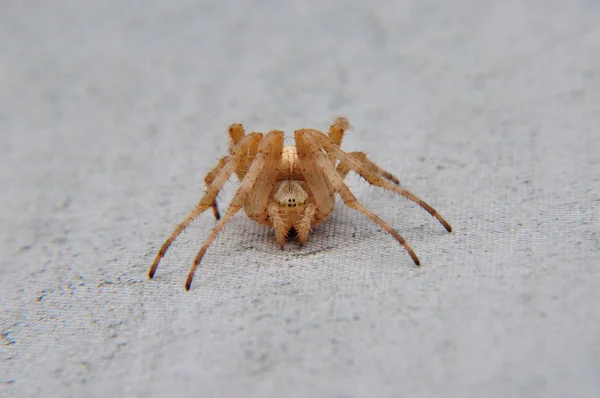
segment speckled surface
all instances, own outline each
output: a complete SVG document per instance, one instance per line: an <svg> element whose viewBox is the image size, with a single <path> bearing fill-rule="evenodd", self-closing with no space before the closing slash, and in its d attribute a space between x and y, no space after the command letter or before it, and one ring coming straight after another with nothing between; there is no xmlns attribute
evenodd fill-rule
<svg viewBox="0 0 600 398"><path fill-rule="evenodd" d="M0 396L17 397L165 397L600 397L600 178L600 8L595 2L533 1L314 1L294 2L262 1L92 1L8 2L0 15L0 358ZM215 223L210 212L201 216L171 247L152 282L146 272L162 241L201 197L203 176L227 150L226 126L237 120L251 130L284 129L288 135L301 126L325 129L336 115L346 115L353 126L343 144L347 150L363 150L441 212L456 229L451 235L416 205L350 177L348 182L362 202L398 230L420 256L423 266L417 270L401 247L377 226L340 203L329 220L315 230L306 248L290 244L281 252L271 232L238 214L209 249L190 292L182 288L192 259ZM221 210L235 192L236 180L225 186Z"/></svg>

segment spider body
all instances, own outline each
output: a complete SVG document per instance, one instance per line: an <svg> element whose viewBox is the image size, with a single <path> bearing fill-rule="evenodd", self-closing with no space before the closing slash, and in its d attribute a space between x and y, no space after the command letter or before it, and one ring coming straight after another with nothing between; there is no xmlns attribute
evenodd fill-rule
<svg viewBox="0 0 600 398"><path fill-rule="evenodd" d="M266 212L256 215L249 211L254 205L251 199L246 199L244 210L249 217L263 225L274 227L279 245L283 247L288 237L297 237L301 243L306 243L311 226L316 225L323 221L328 215L318 212L314 199L309 193L311 192L302 174L296 146L290 145L283 148L275 184L269 197ZM331 191L331 200L334 200L334 195Z"/></svg>
<svg viewBox="0 0 600 398"><path fill-rule="evenodd" d="M393 236L406 250L416 264L420 264L418 257L399 234L376 215L359 203L343 180L352 169L373 185L393 191L418 204L435 217L450 233L451 227L433 208L408 191L400 188L398 179L375 164L362 152L345 152L340 149L341 142L348 125L347 119L338 117L330 127L328 135L313 129L301 129L294 132L295 146L283 146L284 133L276 129L265 135L258 133L246 134L242 125L237 123L229 127L230 144L229 155L220 159L216 167L205 176L207 191L193 210L178 226L162 246L151 267L148 277L153 278L160 261L173 241L193 220L210 207L218 222L197 255L186 281L186 289L190 288L194 273L209 246L225 225L242 208L248 217L259 223L273 228L278 244L283 248L287 239L294 237L302 244L306 243L312 227L324 221L334 208L336 195L340 195L345 204L368 217ZM221 218L215 197L234 171L240 180L240 186L233 198L226 213Z"/></svg>

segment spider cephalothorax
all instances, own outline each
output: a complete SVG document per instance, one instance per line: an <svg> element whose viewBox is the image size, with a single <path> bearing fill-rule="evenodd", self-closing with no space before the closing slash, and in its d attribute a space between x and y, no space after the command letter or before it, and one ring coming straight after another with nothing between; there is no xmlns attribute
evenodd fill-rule
<svg viewBox="0 0 600 398"><path fill-rule="evenodd" d="M151 266L149 277L153 278L159 262L175 238L201 213L212 207L215 218L219 221L196 256L185 285L189 289L196 269L209 246L228 221L242 208L248 217L264 225L271 226L274 230L278 244L283 247L288 238L295 237L302 245L306 242L312 227L325 220L334 208L336 194L340 195L345 204L367 216L391 234L406 250L416 264L420 264L419 259L400 235L376 215L359 203L343 180L352 169L373 185L393 191L418 204L440 221L447 231L451 231L450 225L430 206L408 191L399 187L398 179L372 162L363 152L344 152L339 148L348 123L346 118L337 118L331 126L328 135L313 129L301 129L294 132L295 146L283 146L283 131L274 130L265 135L258 133L246 134L241 124L233 124L229 127L230 143L230 154L220 159L216 167L205 176L207 191L197 205L164 243ZM227 211L221 219L215 197L234 171L242 182Z"/></svg>
<svg viewBox="0 0 600 398"><path fill-rule="evenodd" d="M299 181L291 180L286 180L277 183L275 187L273 197L279 206L290 207L302 206L306 205L308 195Z"/></svg>

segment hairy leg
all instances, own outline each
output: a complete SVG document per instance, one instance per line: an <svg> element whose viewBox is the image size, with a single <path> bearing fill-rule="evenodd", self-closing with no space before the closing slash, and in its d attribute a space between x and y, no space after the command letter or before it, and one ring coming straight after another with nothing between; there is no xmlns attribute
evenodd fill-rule
<svg viewBox="0 0 600 398"><path fill-rule="evenodd" d="M321 146L329 153L333 153L342 162L347 161L348 166L367 180L370 184L395 192L404 197L416 203L428 212L442 224L448 232L452 232L452 228L438 212L425 202L407 190L403 189L371 171L356 159L344 152L331 142L331 140L324 134L316 130L306 129L309 134L316 139Z"/></svg>
<svg viewBox="0 0 600 398"><path fill-rule="evenodd" d="M230 138L230 149L233 150L233 149L238 142L245 136L245 130L241 123L233 123L228 127L228 131Z"/></svg>
<svg viewBox="0 0 600 398"><path fill-rule="evenodd" d="M208 190L217 176L218 174L229 160L229 155L220 159L216 167L212 169L209 173L207 173L204 180L206 186ZM215 219L219 220L220 216L217 204L216 196L211 205Z"/></svg>
<svg viewBox="0 0 600 398"><path fill-rule="evenodd" d="M312 204L308 204L305 209L302 217L300 221L294 225L294 227L298 234L298 238L299 242L303 245L307 242L311 228L316 212L316 207Z"/></svg>
<svg viewBox="0 0 600 398"><path fill-rule="evenodd" d="M330 126L328 135L332 142L340 148L345 131L349 128L349 124L346 118L339 117L335 119L334 123ZM354 157L363 163L368 168L372 171L397 184L399 184L399 180L390 173L382 169L369 159L364 152L349 152L348 154ZM343 180L351 168L346 164L348 163L341 162L337 167L342 169L339 170ZM336 159L335 154L329 152L327 156L332 164L336 165Z"/></svg>
<svg viewBox="0 0 600 398"><path fill-rule="evenodd" d="M314 199L316 206L316 217L322 219L328 216L335 206L335 201L334 190L329 180L319 167L315 162L313 150L311 143L307 140L307 136L302 129L294 132L296 146L301 172L308 187Z"/></svg>
<svg viewBox="0 0 600 398"><path fill-rule="evenodd" d="M340 146L345 132L349 127L349 123L347 119L343 117L339 117L334 120L333 124L329 127L329 137L335 145Z"/></svg>
<svg viewBox="0 0 600 398"><path fill-rule="evenodd" d="M211 207L217 194L220 190L231 174L237 167L241 159L247 153L247 148L262 140L262 135L257 133L246 136L236 144L228 161L214 178L213 183L209 188L196 206L188 215L177 227L163 244L152 265L149 272L149 278L153 277L160 261L172 243L181 232L196 218L209 207Z"/></svg>
<svg viewBox="0 0 600 398"><path fill-rule="evenodd" d="M364 152L348 152L347 154L351 156L361 162L367 169L384 178L398 185L400 184L399 180L395 176L381 168L376 164L370 160ZM345 179L347 175L351 169L347 161L343 161L338 165L337 169L342 179ZM330 152L330 156L331 154L336 155Z"/></svg>
<svg viewBox="0 0 600 398"><path fill-rule="evenodd" d="M334 121L332 125L330 126L328 135L332 142L339 147L341 145L343 137L345 133L349 126L348 119L341 117L337 117ZM329 161L335 166L336 164L336 158L334 154L328 154L327 156Z"/></svg>
<svg viewBox="0 0 600 398"><path fill-rule="evenodd" d="M273 160L279 152L278 165L281 159L281 153L283 146L283 132L279 131L272 131L265 136L258 147L258 151L253 162L247 172L234 196L228 209L224 216L217 224L198 253L195 259L186 281L185 288L189 290L196 270L208 248L226 224L244 205L249 199L253 198L260 202L264 202L264 207L260 210L265 211L270 189L266 194L262 191L271 180L274 186L277 173L277 165L273 168L268 166L273 165ZM260 190L259 194L255 193Z"/></svg>
<svg viewBox="0 0 600 398"><path fill-rule="evenodd" d="M272 190L277 182L277 178L281 164L284 136L284 131L273 130L266 135L259 147L256 159L260 157L262 165L260 171L254 174L252 177L254 181L254 189L248 192L248 196L244 204L244 209L247 215L251 218L255 218L265 213Z"/></svg>
<svg viewBox="0 0 600 398"><path fill-rule="evenodd" d="M351 192L338 173L331 164L322 150L321 146L311 133L304 130L305 140L313 152L314 160L315 164L319 167L320 172L326 176L335 190L339 193L346 205L358 211L379 225L387 232L393 236L404 248L412 258L416 265L420 265L420 261L412 249L400 235L388 224L362 205ZM302 131L299 135L303 135Z"/></svg>
<svg viewBox="0 0 600 398"><path fill-rule="evenodd" d="M253 161L258 149L258 141L249 146L246 156L242 157L241 161L236 169L236 174L240 182L244 177L248 169ZM244 128L241 124L235 123L229 126L228 130L230 138L230 153L235 147L235 145L239 142L246 136Z"/></svg>

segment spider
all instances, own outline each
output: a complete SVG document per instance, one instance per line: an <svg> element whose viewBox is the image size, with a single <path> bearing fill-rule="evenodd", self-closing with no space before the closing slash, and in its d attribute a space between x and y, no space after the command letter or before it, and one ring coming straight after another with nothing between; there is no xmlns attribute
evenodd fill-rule
<svg viewBox="0 0 600 398"><path fill-rule="evenodd" d="M205 176L207 190L197 205L177 227L161 247L149 271L149 278L153 278L160 261L174 240L190 223L208 208L212 208L214 216L218 222L196 256L186 281L185 288L189 290L196 270L207 250L217 235L236 213L243 208L247 216L258 223L272 227L279 245L282 249L289 238L296 238L301 245L307 242L312 227L324 221L334 209L336 193L340 195L345 204L368 217L396 239L408 253L416 265L420 265L419 259L402 237L389 225L361 204L343 181L351 170L359 174L371 184L394 192L418 204L438 220L449 233L453 229L433 208L410 192L400 187L398 179L372 162L363 152L345 152L339 148L345 132L349 126L347 119L340 117L335 119L327 135L315 129L302 129L294 131L295 145L283 146L284 131L274 130L265 135L257 132L246 134L243 126L237 122L229 126L229 155L219 159L217 166ZM241 182L225 214L222 218L217 207L216 196L234 171Z"/></svg>

